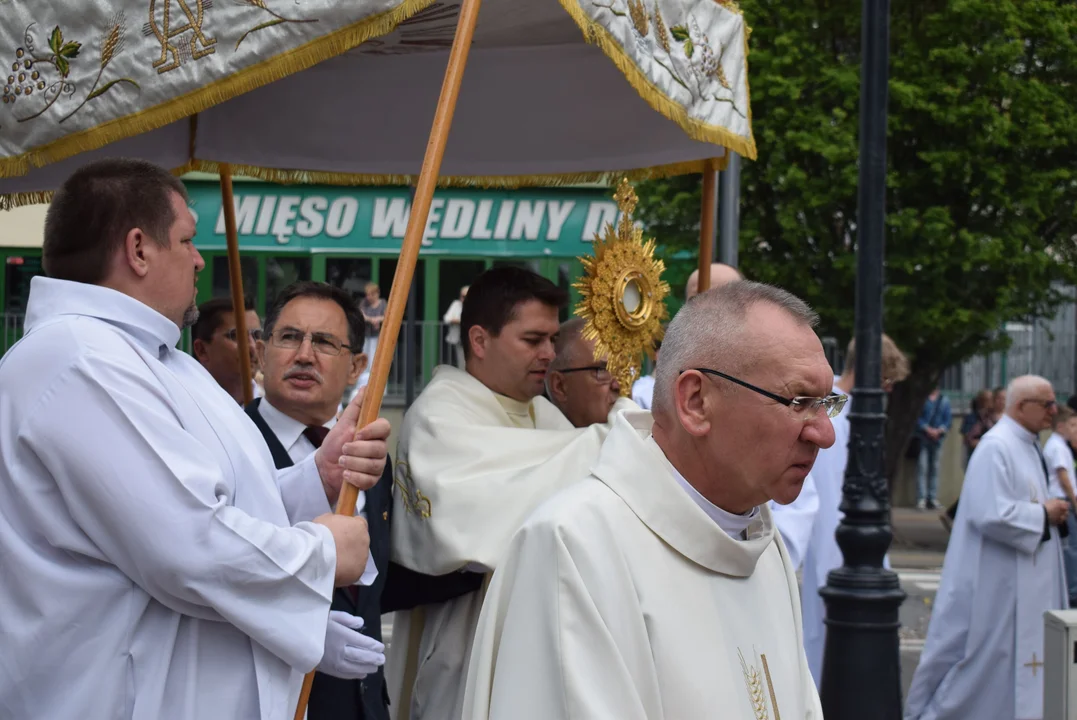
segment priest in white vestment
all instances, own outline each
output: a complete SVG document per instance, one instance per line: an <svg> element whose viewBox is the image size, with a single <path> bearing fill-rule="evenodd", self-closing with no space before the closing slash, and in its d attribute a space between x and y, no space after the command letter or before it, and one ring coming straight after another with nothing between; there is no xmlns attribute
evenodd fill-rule
<svg viewBox="0 0 1077 720"><path fill-rule="evenodd" d="M842 500L850 434L849 403L833 421L836 441L831 448L821 451L812 472L818 490L819 508L805 557L802 575L801 598L806 656L816 685L820 688L821 682L826 634L826 607L818 591L826 585L829 573L843 565L843 555L836 539L836 531L844 516L840 509ZM883 334L881 345L882 369L882 388L888 393L896 383L905 379L909 372L909 363L906 357L889 336ZM834 392L850 395L855 385L855 370L856 352L854 339L847 347L844 371L834 384ZM888 556L884 555L883 567L890 568Z"/></svg>
<svg viewBox="0 0 1077 720"><path fill-rule="evenodd" d="M794 569L767 506L769 499L788 504L797 497L819 450L834 443L829 415L840 410L845 397L831 394L833 375L813 328L818 318L802 301L777 288L743 281L701 294L685 305L668 327L657 369L654 414L631 410L618 418L590 475L537 508L516 535L493 577L475 636L463 716L467 720L529 720L601 718L624 720L683 720L699 718L821 720L820 701L803 653L799 597Z"/></svg>
<svg viewBox="0 0 1077 720"><path fill-rule="evenodd" d="M384 465L388 423L379 420L351 443L353 433L340 424L317 453L279 476L254 423L195 359L176 349L182 327L194 321L195 274L205 266L191 241L195 228L182 184L165 170L135 161L104 160L78 170L55 195L46 220L43 261L49 277L32 280L24 336L0 362L0 717L103 720L292 720L304 673L318 666L335 675L357 677L384 661L379 647L359 658L353 646L359 633L328 618L333 587L359 580L370 560L364 520L327 515L344 479L369 488ZM347 410L341 423L357 421L358 402Z"/></svg>
<svg viewBox="0 0 1077 720"><path fill-rule="evenodd" d="M567 294L542 277L520 268L504 267L489 270L471 284L462 312L461 330L467 354L466 371L442 365L404 417L397 455L392 533L392 561L426 575L443 575L460 571L487 573L494 570L511 537L532 509L559 489L585 476L610 428L607 423L577 430L542 394L559 327L557 310L567 302ZM396 614L386 672L395 719L459 720L468 659L484 591L480 590ZM631 401L621 398L609 412L610 419L624 408L637 409Z"/></svg>
<svg viewBox="0 0 1077 720"><path fill-rule="evenodd" d="M1068 607L1058 526L1066 521L1067 502L1049 496L1047 474L1037 434L1048 427L1057 408L1051 383L1041 377L1023 376L1013 380L1007 390L1006 414L983 436L969 462L928 631L926 643L909 691L905 714L906 720L963 720L973 718L1000 720L1038 720L1043 717L1044 612Z"/></svg>

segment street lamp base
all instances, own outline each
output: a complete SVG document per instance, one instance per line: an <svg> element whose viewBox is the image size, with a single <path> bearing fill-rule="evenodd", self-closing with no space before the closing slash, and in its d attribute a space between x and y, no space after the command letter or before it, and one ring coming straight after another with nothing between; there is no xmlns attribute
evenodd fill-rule
<svg viewBox="0 0 1077 720"><path fill-rule="evenodd" d="M824 717L828 720L862 720L868 707L873 708L872 720L901 720L902 713L900 647L897 630L900 625L898 611L906 596L895 572L880 568L862 568L858 570L844 567L832 571L820 593L827 607L827 633L821 683L821 696ZM893 695L891 702L884 699L885 695Z"/></svg>

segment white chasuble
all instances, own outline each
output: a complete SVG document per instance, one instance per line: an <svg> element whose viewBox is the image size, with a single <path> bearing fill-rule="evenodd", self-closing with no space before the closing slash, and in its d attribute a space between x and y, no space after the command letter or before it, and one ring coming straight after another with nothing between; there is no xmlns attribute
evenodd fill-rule
<svg viewBox="0 0 1077 720"><path fill-rule="evenodd" d="M732 539L681 487L651 434L651 414L636 411L619 416L591 476L556 495L533 513L515 536L491 583L475 636L463 714L465 720L546 720L550 719L685 720L720 717L724 720L822 720L819 700L803 654L798 591L794 572L767 506L760 507L741 540Z"/></svg>
<svg viewBox="0 0 1077 720"><path fill-rule="evenodd" d="M488 572L496 567L513 534L536 506L565 486L586 477L610 428L609 424L577 429L549 402L539 396L526 405L497 395L469 374L452 366L439 366L432 380L405 415L396 456L392 534L392 561L430 576L465 570ZM482 604L481 591L394 617L393 639L385 673L397 719L435 720L459 718L471 641ZM610 412L611 419L627 408L637 409L629 399L619 399ZM413 626L422 625L421 637L413 638Z"/></svg>
<svg viewBox="0 0 1077 720"><path fill-rule="evenodd" d="M1038 438L1006 415L982 439L970 460L924 649L909 692L905 716L909 720L963 720L967 718L1039 720L1043 713L1043 612L1068 607L1061 547L1056 528L1052 527L1047 541L1042 540L1045 524L1044 502L1048 497L1047 482L1037 449Z"/></svg>

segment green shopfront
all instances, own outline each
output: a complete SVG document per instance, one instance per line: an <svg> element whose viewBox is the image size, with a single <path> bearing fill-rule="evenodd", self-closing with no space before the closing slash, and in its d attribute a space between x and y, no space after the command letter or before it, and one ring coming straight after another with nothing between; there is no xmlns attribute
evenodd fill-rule
<svg viewBox="0 0 1077 720"><path fill-rule="evenodd" d="M402 349L408 341L416 352L416 369L420 385L435 364L451 357L440 320L462 287L487 268L500 265L516 265L532 269L568 290L582 269L577 257L590 254L593 236L617 217L618 210L606 189L515 190L448 189L439 191L433 200L415 276L413 316L417 321L402 335L392 385L403 383ZM235 183L236 216L245 292L254 299L261 315L283 287L300 279L330 282L360 297L367 282L378 283L383 298L388 297L411 205L408 188L347 188L324 186L279 186L258 182ZM191 208L197 219L196 243L208 265L199 280L199 300L229 296L229 277L220 191L217 182L188 182Z"/></svg>

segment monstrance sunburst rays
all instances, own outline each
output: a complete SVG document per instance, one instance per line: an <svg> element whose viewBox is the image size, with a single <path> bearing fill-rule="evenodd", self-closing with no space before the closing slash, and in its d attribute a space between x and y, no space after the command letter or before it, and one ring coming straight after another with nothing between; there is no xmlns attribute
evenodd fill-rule
<svg viewBox="0 0 1077 720"><path fill-rule="evenodd" d="M654 359L656 342L662 339L664 331L662 323L669 315L663 301L670 291L669 285L660 278L665 264L654 256L656 244L654 238L644 241L642 230L635 225L632 216L639 199L627 180L622 180L614 197L622 214L616 226L607 224L601 236L596 234L593 257L580 257L585 273L574 285L582 297L574 313L586 321L583 334L586 339L595 340L595 359L608 356L607 367L619 382L621 396L630 396L633 382L638 378L644 353Z"/></svg>

